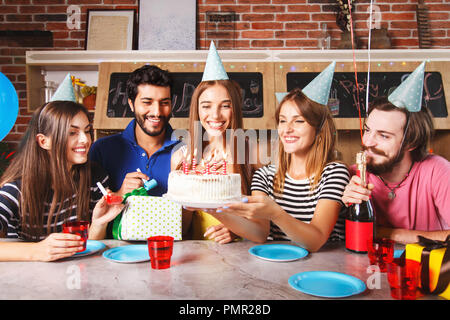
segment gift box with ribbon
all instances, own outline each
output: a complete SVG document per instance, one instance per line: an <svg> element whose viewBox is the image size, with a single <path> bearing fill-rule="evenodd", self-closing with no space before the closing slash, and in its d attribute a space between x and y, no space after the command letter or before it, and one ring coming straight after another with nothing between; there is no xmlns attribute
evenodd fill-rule
<svg viewBox="0 0 450 320"><path fill-rule="evenodd" d="M176 240L182 240L182 206L170 200L161 197L129 195L126 199L126 204L120 215L114 220L112 232L114 239L123 240L136 240L140 241L147 240L148 237L162 235L167 236L171 236Z"/></svg>
<svg viewBox="0 0 450 320"><path fill-rule="evenodd" d="M417 261L421 263L421 288L424 294L433 294L438 295L446 299L450 299L450 236L447 236L446 241L438 241L419 236L419 242L414 244L407 244L405 251L405 258Z"/></svg>

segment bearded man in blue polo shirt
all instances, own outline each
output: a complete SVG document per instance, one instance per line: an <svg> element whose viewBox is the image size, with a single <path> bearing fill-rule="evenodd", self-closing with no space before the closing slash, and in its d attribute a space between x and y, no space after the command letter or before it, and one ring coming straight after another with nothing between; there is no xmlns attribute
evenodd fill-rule
<svg viewBox="0 0 450 320"><path fill-rule="evenodd" d="M127 89L128 103L135 116L122 133L98 139L91 148L90 153L91 160L99 163L109 175L111 180L111 189L121 195L125 194L143 185L142 179L155 179L157 183L156 187L148 191L149 195L160 196L167 192L167 183L170 167L172 150L178 141L170 140L173 130L169 123L172 110L171 101L171 91L172 81L168 72L151 65L146 65L132 72L127 82ZM138 168L143 172L138 172Z"/></svg>

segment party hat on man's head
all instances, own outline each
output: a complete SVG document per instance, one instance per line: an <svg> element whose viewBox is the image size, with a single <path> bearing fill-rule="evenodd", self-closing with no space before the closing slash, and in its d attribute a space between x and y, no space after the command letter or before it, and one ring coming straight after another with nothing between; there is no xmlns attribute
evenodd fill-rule
<svg viewBox="0 0 450 320"><path fill-rule="evenodd" d="M423 84L424 80L425 60L417 67L413 73L412 73L388 96L388 100L394 105L399 108L405 108L411 112L416 112L420 111L422 104Z"/></svg>
<svg viewBox="0 0 450 320"><path fill-rule="evenodd" d="M219 80L230 80L225 70L220 57L217 51L213 41L211 41L210 47L203 75L202 81Z"/></svg>
<svg viewBox="0 0 450 320"><path fill-rule="evenodd" d="M76 102L76 99L70 73L69 72L57 89L50 101L62 100L63 101L69 101Z"/></svg>
<svg viewBox="0 0 450 320"><path fill-rule="evenodd" d="M289 92L277 92L275 93L278 104L281 103L281 102L288 93Z"/></svg>
<svg viewBox="0 0 450 320"><path fill-rule="evenodd" d="M318 103L326 106L328 103L332 81L336 64L334 61L325 69L306 86L302 91L308 98Z"/></svg>

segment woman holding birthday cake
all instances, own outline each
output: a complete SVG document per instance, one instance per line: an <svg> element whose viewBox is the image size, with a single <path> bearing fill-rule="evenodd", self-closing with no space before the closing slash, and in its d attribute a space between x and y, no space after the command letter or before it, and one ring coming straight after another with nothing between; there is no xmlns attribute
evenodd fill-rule
<svg viewBox="0 0 450 320"><path fill-rule="evenodd" d="M191 99L189 122L190 142L175 152L172 157L172 170L179 170L170 174L168 194L174 195L173 192L181 185L174 182L187 183L192 180L193 185L202 186L202 181L205 186L214 184L224 184L223 193L228 189L231 197L231 191L237 188L237 194L249 195L252 174L259 166L248 162L251 152L253 159L258 150L250 150L249 143L244 143L244 150L238 150L239 144L235 141L227 141L227 129L235 130L243 128L242 111L242 97L240 85L229 79L212 41L201 84L196 88ZM204 239L211 238L220 243L226 243L231 241L236 237L221 222L202 210L193 210L192 223L192 239ZM214 200L209 193L204 200ZM183 167L189 158L189 168ZM229 180L230 186L226 186L225 180ZM208 137L207 141L203 138L205 133ZM186 174L189 176L184 178L180 174ZM181 190L187 190L185 185ZM190 190L194 193L199 190ZM202 141L201 145L196 141ZM245 161L239 161L240 157Z"/></svg>
<svg viewBox="0 0 450 320"><path fill-rule="evenodd" d="M342 204L341 197L345 187L349 180L349 172L344 164L333 161L333 155L336 138L335 126L327 105L335 64L333 62L307 86L303 90L295 89L284 96L276 111L276 119L278 126L279 144L278 165L268 165L256 171L253 177L251 188L253 194L242 201L227 205L211 213L237 234L255 242L264 242L268 240L292 240L310 251L317 251L329 240L341 240L344 236L343 216L345 208Z"/></svg>

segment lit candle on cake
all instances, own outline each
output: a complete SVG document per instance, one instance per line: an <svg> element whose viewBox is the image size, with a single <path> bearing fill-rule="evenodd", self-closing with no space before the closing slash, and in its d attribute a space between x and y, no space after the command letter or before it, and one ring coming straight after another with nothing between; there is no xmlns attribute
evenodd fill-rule
<svg viewBox="0 0 450 320"><path fill-rule="evenodd" d="M183 163L182 161L183 174L188 174L188 164L187 151L187 147L183 152Z"/></svg>
<svg viewBox="0 0 450 320"><path fill-rule="evenodd" d="M194 149L193 157L192 162L192 170L194 171L194 175L196 172L197 162L196 157L197 153L197 149Z"/></svg>
<svg viewBox="0 0 450 320"><path fill-rule="evenodd" d="M188 155L186 159L183 160L183 173L185 174L189 174L189 167L190 155Z"/></svg>
<svg viewBox="0 0 450 320"><path fill-rule="evenodd" d="M201 163L201 167L204 167L203 171L201 172L204 176L207 172L207 171L205 167L205 162L202 158L200 165Z"/></svg>
<svg viewBox="0 0 450 320"><path fill-rule="evenodd" d="M216 168L216 164L218 163L215 162L216 156L216 152L214 152L214 157L213 155L212 162L213 160L211 167L211 174L217 174Z"/></svg>
<svg viewBox="0 0 450 320"><path fill-rule="evenodd" d="M227 153L225 152L223 152L223 168L222 172L224 176L225 175L227 174L227 167L226 169L227 163L226 164Z"/></svg>
<svg viewBox="0 0 450 320"><path fill-rule="evenodd" d="M205 162L206 170L206 174L209 175L211 174L211 165L212 155L210 154L206 160Z"/></svg>

